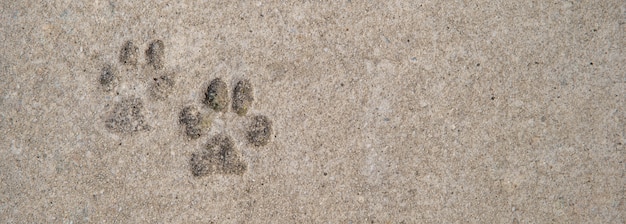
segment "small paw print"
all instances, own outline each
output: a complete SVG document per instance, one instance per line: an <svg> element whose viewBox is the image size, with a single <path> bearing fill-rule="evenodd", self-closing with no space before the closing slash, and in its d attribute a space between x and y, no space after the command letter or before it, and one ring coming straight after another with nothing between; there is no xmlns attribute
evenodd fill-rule
<svg viewBox="0 0 626 224"><path fill-rule="evenodd" d="M145 52L145 64L142 66L138 66L141 61L139 59L139 49L133 41L126 41L122 46L119 53L119 64L112 63L104 65L98 80L103 92L114 94L111 110L105 116L104 121L106 129L112 132L124 134L130 134L138 132L152 130L144 114L144 98L150 97L155 100L165 100L174 89L175 81L172 73L164 70L164 52L165 48L162 40L153 40L148 46ZM139 80L140 84L132 84L135 78L142 78L146 80ZM152 76L152 81L148 78Z"/></svg>
<svg viewBox="0 0 626 224"><path fill-rule="evenodd" d="M214 113L227 113L229 108L241 118L249 120L246 129L245 138L251 146L258 147L267 145L270 142L272 134L272 122L266 115L259 115L247 116L249 109L254 101L252 84L247 80L239 80L233 89L232 96L229 95L229 89L227 84L219 78L215 78L209 82L207 89L204 92L204 98L202 102L208 111L203 113L195 106L185 106L181 111L179 117L179 122L183 128L185 134L189 139L194 140L199 138L207 133L211 126ZM226 175L230 174L241 175L247 170L247 164L241 160L241 156L235 146L234 142L230 136L226 134L218 134L212 137L203 149L198 152L192 154L190 161L191 172L195 176L205 176L219 174Z"/></svg>

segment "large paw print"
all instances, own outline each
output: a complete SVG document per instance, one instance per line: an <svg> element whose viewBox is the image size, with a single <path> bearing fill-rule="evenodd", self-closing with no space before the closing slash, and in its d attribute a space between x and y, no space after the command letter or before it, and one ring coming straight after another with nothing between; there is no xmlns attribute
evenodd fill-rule
<svg viewBox="0 0 626 224"><path fill-rule="evenodd" d="M203 113L195 106L185 106L180 113L179 122L184 128L184 132L187 137L192 140L198 139L207 133L211 126L212 120L212 113L221 113L228 112L229 107L241 118L249 119L249 123L246 129L246 139L250 145L257 147L268 145L272 135L272 123L270 119L263 115L259 115L247 116L248 111L254 101L252 84L247 80L239 80L233 89L232 98L229 94L228 85L219 78L215 78L209 84L205 92L203 102L204 106L209 108L208 112ZM236 148L231 137L225 134L218 134L209 140L204 149L192 154L190 161L191 171L194 176L204 176L218 174L231 174L242 175L247 169L247 164L241 160L240 154Z"/></svg>
<svg viewBox="0 0 626 224"><path fill-rule="evenodd" d="M139 48L131 41L125 42L121 48L119 55L119 64L108 64L103 67L101 74L99 78L99 83L103 91L110 93L115 93L118 97L114 100L112 108L104 118L105 126L111 132L126 134L132 134L138 132L150 130L151 128L144 115L144 99L143 94L156 100L162 100L166 99L174 87L175 83L172 76L169 72L163 71L165 67L164 62L165 49L163 41L159 40L155 40L150 43L145 51L145 60L143 65L139 66ZM152 80L147 89L147 93L142 93L130 85L131 81L129 78L134 78L138 74L142 74L143 78L150 77ZM141 83L146 84L145 79Z"/></svg>

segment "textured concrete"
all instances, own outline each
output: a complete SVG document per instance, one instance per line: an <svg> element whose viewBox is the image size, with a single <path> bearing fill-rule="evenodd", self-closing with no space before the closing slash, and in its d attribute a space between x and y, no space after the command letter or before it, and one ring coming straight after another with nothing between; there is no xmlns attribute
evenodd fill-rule
<svg viewBox="0 0 626 224"><path fill-rule="evenodd" d="M10 223L367 223L626 223L626 149L626 2L619 0L585 1L190 1L55 1L0 1L0 223ZM250 83L233 101L246 107L247 111L230 107L235 86L244 79ZM218 77L227 85L209 94L210 83Z"/></svg>

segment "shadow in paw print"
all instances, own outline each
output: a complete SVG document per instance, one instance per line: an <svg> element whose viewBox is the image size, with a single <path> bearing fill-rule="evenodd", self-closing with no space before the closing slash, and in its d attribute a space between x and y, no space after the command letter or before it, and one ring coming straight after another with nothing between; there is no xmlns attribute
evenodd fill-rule
<svg viewBox="0 0 626 224"><path fill-rule="evenodd" d="M226 83L219 78L215 78L210 83L205 94L205 98L204 103L214 110L220 112L226 111L229 102L228 91Z"/></svg>
<svg viewBox="0 0 626 224"><path fill-rule="evenodd" d="M111 65L107 65L103 67L99 81L100 84L106 92L113 90L117 86L119 81L115 70Z"/></svg>
<svg viewBox="0 0 626 224"><path fill-rule="evenodd" d="M185 106L179 116L179 123L185 127L185 134L191 139L196 139L200 137L209 129L211 125L211 121L210 116L203 114L194 106Z"/></svg>
<svg viewBox="0 0 626 224"><path fill-rule="evenodd" d="M164 68L164 51L165 49L163 41L159 40L155 40L151 43L150 43L149 47L146 51L146 53L148 65L152 66L154 69L159 70Z"/></svg>
<svg viewBox="0 0 626 224"><path fill-rule="evenodd" d="M161 76L153 79L154 81L151 87L151 93L153 97L159 100L162 100L167 98L174 88L175 83L173 79L169 76L167 75L163 75Z"/></svg>
<svg viewBox="0 0 626 224"><path fill-rule="evenodd" d="M245 115L250 107L254 99L253 96L253 89L251 83L247 80L240 80L236 85L233 92L233 97L232 108L234 112L241 116Z"/></svg>
<svg viewBox="0 0 626 224"><path fill-rule="evenodd" d="M133 41L128 41L123 44L121 51L120 49L120 55L119 57L120 63L128 65L136 65L137 63L138 51L138 47L134 45Z"/></svg>
<svg viewBox="0 0 626 224"><path fill-rule="evenodd" d="M198 153L193 153L190 162L191 169L194 176L206 176L216 174L227 174L242 175L247 169L247 165L241 161L240 156L234 146L233 140L228 135L218 134L211 139L204 150Z"/></svg>
<svg viewBox="0 0 626 224"><path fill-rule="evenodd" d="M229 98L228 85L219 78L215 78L209 84L204 96L203 103L215 111L220 112L226 111L229 106L230 100L232 100L232 110L240 116L245 116L252 105L254 100L253 87L251 83L246 79L238 81L233 90L232 98ZM211 116L201 116L201 114L195 106L185 106L182 110L179 117L179 122L185 129L185 134L191 139L196 139L200 137L205 133L204 129L210 128ZM255 146L263 146L268 144L272 136L272 121L265 115L252 116L252 122L248 127L246 133L247 139L249 143ZM207 122L210 125L199 125Z"/></svg>
<svg viewBox="0 0 626 224"><path fill-rule="evenodd" d="M106 128L112 131L122 133L130 133L148 130L150 130L150 126L146 122L143 115L143 103L141 98L130 98L124 99L115 105L113 110L105 121Z"/></svg>

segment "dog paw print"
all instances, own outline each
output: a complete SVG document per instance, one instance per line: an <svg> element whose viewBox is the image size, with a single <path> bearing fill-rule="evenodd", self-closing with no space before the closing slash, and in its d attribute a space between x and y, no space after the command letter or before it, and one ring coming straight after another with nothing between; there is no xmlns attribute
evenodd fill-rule
<svg viewBox="0 0 626 224"><path fill-rule="evenodd" d="M165 49L163 41L159 40L155 40L148 44L145 54L145 60L141 61L139 57L140 53L139 48L133 41L128 41L123 44L119 53L119 62L105 65L102 69L99 79L99 84L104 92L111 93L115 95L111 108L105 116L104 120L105 126L109 131L117 133L130 134L138 132L152 130L144 114L144 98L151 97L156 100L163 100L167 98L174 88L175 83L171 73L166 71L164 63ZM149 80L140 80L140 89L130 83L137 77L147 78Z"/></svg>
<svg viewBox="0 0 626 224"><path fill-rule="evenodd" d="M252 84L247 80L241 80L233 87L232 96L229 93L229 89L227 84L219 78L215 78L209 84L204 93L203 105L209 111L203 112L195 106L186 106L180 111L179 122L184 128L184 132L187 137L192 140L198 139L207 133L210 128L215 113L227 113L230 107L238 116L235 117L245 119L248 123L245 130L246 141L252 146L257 147L268 145L272 135L272 122L266 115L254 115L248 116L248 111L251 106L254 99ZM203 149L197 152L192 154L190 161L191 172L195 176L205 176L219 174L226 175L230 174L241 175L247 170L247 164L241 160L241 156L230 136L226 134L218 134L211 138Z"/></svg>

